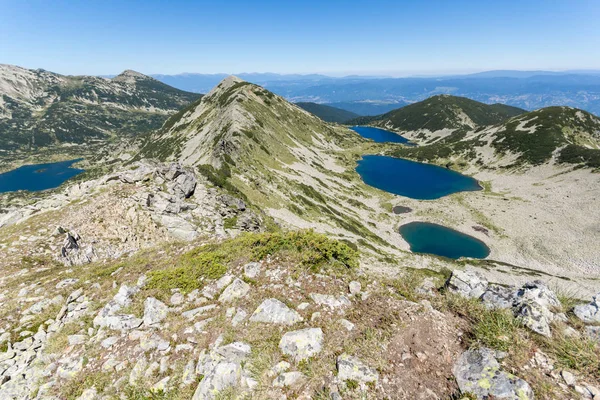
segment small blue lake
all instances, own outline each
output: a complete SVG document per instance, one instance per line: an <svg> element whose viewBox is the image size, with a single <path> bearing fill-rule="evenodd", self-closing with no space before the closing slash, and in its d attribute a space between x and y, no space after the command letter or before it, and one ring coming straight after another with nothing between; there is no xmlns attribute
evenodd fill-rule
<svg viewBox="0 0 600 400"><path fill-rule="evenodd" d="M409 140L398 134L387 130L366 126L354 126L349 128L358 133L363 137L381 143L400 143L413 145L409 141Z"/></svg>
<svg viewBox="0 0 600 400"><path fill-rule="evenodd" d="M477 180L459 173L439 166L386 156L368 155L358 161L357 171L366 184L391 193L415 199L426 200L437 199L450 194L463 191L476 191L482 189Z"/></svg>
<svg viewBox="0 0 600 400"><path fill-rule="evenodd" d="M403 238L409 243L411 251L415 253L422 253L433 254L454 259L462 257L467 257L481 259L486 257L490 254L490 250L485 243L478 239L455 230L436 224L424 222L411 222L400 227L399 231Z"/></svg>
<svg viewBox="0 0 600 400"><path fill-rule="evenodd" d="M81 159L44 164L26 165L5 173L0 174L0 193L22 190L33 191L38 191L55 188L59 186L67 180L85 171L83 170L70 167L76 162L81 161Z"/></svg>

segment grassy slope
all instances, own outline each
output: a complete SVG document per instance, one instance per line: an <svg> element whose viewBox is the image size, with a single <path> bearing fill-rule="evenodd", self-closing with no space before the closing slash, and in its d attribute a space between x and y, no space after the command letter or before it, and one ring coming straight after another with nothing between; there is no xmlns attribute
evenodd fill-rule
<svg viewBox="0 0 600 400"><path fill-rule="evenodd" d="M438 95L417 103L412 104L379 116L371 117L362 117L348 123L357 124L372 124L380 126L387 126L400 131L416 131L422 129L426 129L430 131L437 131L443 129L454 129L465 128L465 123L457 116L462 112L467 116L477 125L493 125L504 121L509 118L526 112L518 108L499 104L489 105L462 97L443 95Z"/></svg>
<svg viewBox="0 0 600 400"><path fill-rule="evenodd" d="M477 135L472 135L467 138L464 132L456 132L450 136L434 144L417 148L399 149L393 152L394 155L426 161L432 161L454 157L460 157L468 161L481 162L478 158L477 149L483 147L490 138L490 145L498 155L513 154L517 155L514 165L539 165L550 161L557 150L557 162L576 164L597 169L600 165L600 119L584 111L565 107L548 107L515 117L496 127L481 130Z"/></svg>

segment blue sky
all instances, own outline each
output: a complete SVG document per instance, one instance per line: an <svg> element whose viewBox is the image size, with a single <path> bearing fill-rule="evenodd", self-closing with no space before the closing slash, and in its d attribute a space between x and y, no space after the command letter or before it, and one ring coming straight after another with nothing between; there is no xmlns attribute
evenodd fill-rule
<svg viewBox="0 0 600 400"><path fill-rule="evenodd" d="M32 68L41 68L65 74L114 74L128 68L145 73L172 74L186 72L215 73L257 72L351 74L383 74L398 75L455 73L499 69L600 69L600 0L513 0L357 1L350 0L206 1L115 1L109 0L55 1L0 0L0 62Z"/></svg>

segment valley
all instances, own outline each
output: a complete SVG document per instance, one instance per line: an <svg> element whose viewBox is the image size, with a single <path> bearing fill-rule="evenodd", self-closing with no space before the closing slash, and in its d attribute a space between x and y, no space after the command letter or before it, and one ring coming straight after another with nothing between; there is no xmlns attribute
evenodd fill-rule
<svg viewBox="0 0 600 400"><path fill-rule="evenodd" d="M440 399L454 395L463 381L448 379L452 365L459 362L458 326L486 345L507 348L505 339L477 337L475 317L504 318L477 302L481 294L520 288L513 307L528 290L569 293L570 302L581 304L600 290L600 228L597 211L600 177L597 170L600 120L590 114L565 107L529 112L499 105L490 106L453 96L439 96L372 118L359 118L356 123L367 124L367 131L324 121L266 89L230 75L200 99L191 99L179 109L161 113L164 123L154 128L117 137L110 133L99 142L84 135L72 155L88 152L84 161L74 165L86 171L48 191L0 193L0 255L5 353L31 338L32 346L40 346L32 364L26 353L14 353L6 370L11 378L0 387L16 399L41 388L21 377L37 373L44 385L40 393L66 397L60 382L78 382L72 393L83 396L86 389L115 394L136 389L140 371L158 365L147 377L156 380L148 390L164 393L172 376L182 384L169 388L172 398L212 399L211 384L268 397L301 391L309 396L326 389L355 399L367 392L374 398L387 398L403 389L406 399L419 392L417 364L397 365L403 354L384 355L379 342L398 352L435 355L448 350L443 375L433 386ZM290 366L280 372L268 372L279 356L280 330L253 325L258 322L304 326L311 341L325 332L324 356L304 365L290 349ZM520 346L539 346L554 357L558 350L529 336L531 331L561 338L562 329L588 329L571 316L564 322L553 319L561 303L543 311L542 327L515 308L515 318L525 321L513 331L524 338ZM341 353L360 354L360 360L349 359L368 376L354 376L360 383L323 386L321 380L346 362ZM434 324L433 347L419 351L395 326L417 318L420 322L410 328L423 334ZM539 391L555 378L533 376L518 359L526 350L521 347L507 361ZM59 143L14 159L12 166L52 153ZM215 366L235 368L235 384L223 384ZM274 387L273 378L284 380L296 376L301 381ZM596 372L578 371L581 381L592 382ZM374 371L389 378L370 387ZM394 309L391 323L376 310ZM512 390L530 395L531 388L525 383ZM119 376L121 387L106 380L112 374ZM55 354L57 373L47 371ZM374 338L367 332L374 320L377 327ZM161 371L162 359L175 366ZM211 367L203 357L221 360ZM93 382L80 380L82 369ZM321 333L311 330L316 323L324 327ZM187 353L199 362L184 361Z"/></svg>

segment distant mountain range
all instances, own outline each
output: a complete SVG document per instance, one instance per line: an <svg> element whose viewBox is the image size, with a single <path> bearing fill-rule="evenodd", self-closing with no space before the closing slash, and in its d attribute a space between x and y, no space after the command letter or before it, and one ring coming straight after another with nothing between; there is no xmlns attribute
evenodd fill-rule
<svg viewBox="0 0 600 400"><path fill-rule="evenodd" d="M405 78L348 76L339 78L320 75L240 74L239 78L260 85L292 102L311 102L325 104L350 111L360 115L374 115L381 114L406 104L417 102L438 94L447 94L466 97L488 104L501 103L529 110L558 105L575 107L600 115L600 71L567 71L563 72L541 71L489 71L468 75L433 77L411 77ZM182 74L180 75L153 75L156 79L183 90L205 93L225 77L225 74ZM381 109L380 105L390 107Z"/></svg>
<svg viewBox="0 0 600 400"><path fill-rule="evenodd" d="M131 137L160 127L169 116L200 97L199 94L176 89L148 76L129 70L111 79L93 76L66 76L42 70L32 70L10 65L0 65L0 151L13 151L19 149L31 149L55 145L90 144L96 142L103 142L116 137Z"/></svg>

